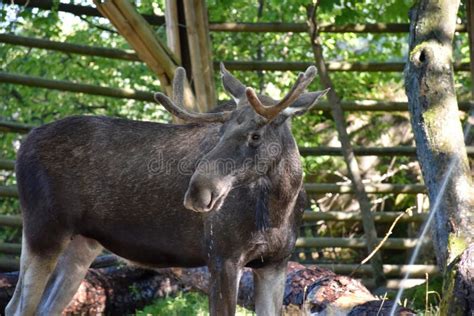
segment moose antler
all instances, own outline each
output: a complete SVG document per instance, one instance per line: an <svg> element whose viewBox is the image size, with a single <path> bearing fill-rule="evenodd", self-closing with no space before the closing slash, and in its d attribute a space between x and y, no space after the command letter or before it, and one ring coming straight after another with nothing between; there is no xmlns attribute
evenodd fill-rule
<svg viewBox="0 0 474 316"><path fill-rule="evenodd" d="M184 91L184 81L186 77L186 72L184 68L178 67L175 72L173 83L173 100L164 94L159 92L154 95L155 100L161 104L173 115L189 123L200 123L225 122L230 117L231 113L230 111L226 111L215 113L201 113L191 112L185 109L183 105Z"/></svg>
<svg viewBox="0 0 474 316"><path fill-rule="evenodd" d="M315 66L310 66L304 73L300 73L295 84L285 97L279 102L275 105L271 106L266 106L262 104L257 95L253 89L249 87L246 88L246 94L248 101L257 113L269 120L271 120L276 117L279 113L296 101L298 98L312 81L316 75L317 71Z"/></svg>

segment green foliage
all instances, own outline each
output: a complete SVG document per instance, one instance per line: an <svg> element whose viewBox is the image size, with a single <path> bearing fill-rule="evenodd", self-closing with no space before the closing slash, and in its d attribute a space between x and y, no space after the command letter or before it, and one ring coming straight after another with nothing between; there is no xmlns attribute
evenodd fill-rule
<svg viewBox="0 0 474 316"><path fill-rule="evenodd" d="M208 299L206 295L194 292L180 293L177 296L164 299L158 299L152 304L147 306L142 310L136 311L136 316L142 316L151 315L155 316L159 315L168 316L203 316L208 315ZM238 306L236 316L248 316L255 315L254 313Z"/></svg>
<svg viewBox="0 0 474 316"><path fill-rule="evenodd" d="M191 293L179 293L176 297L156 300L153 304L147 306L142 310L136 312L136 316L154 315L185 316L192 315L201 316L207 315L208 307L207 297L198 293L193 292Z"/></svg>
<svg viewBox="0 0 474 316"><path fill-rule="evenodd" d="M440 296L442 292L443 280L443 276L437 276L429 278L428 283L428 289L426 282L421 284L405 290L401 301L407 301L409 307L428 315L430 310L433 310L433 307L438 306L440 302ZM389 297L390 299L394 299L394 295L393 297Z"/></svg>

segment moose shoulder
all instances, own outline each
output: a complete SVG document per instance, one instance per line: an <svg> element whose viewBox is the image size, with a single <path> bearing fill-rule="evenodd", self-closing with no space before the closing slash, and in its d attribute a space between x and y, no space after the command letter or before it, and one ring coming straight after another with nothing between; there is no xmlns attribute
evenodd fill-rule
<svg viewBox="0 0 474 316"><path fill-rule="evenodd" d="M299 154L289 126L289 117L306 112L327 91L302 93L317 73L313 66L301 74L292 90L279 103L266 96L257 96L251 88L247 88L221 66L223 85L236 103L232 110L212 113L195 113L186 111L182 106L182 89L185 69L178 68L175 74L173 100L158 92L155 97L169 112L189 123L184 125L161 124L102 117L70 117L38 128L32 131L19 150L16 168L20 200L24 221L20 276L14 295L6 310L6 315L59 315L72 298L92 261L104 248L132 262L148 267L191 266L207 265L212 277L209 302L211 315L234 315L238 282L243 266L254 267L256 311L260 315L275 315L281 308L287 261L293 249L304 200Z"/></svg>

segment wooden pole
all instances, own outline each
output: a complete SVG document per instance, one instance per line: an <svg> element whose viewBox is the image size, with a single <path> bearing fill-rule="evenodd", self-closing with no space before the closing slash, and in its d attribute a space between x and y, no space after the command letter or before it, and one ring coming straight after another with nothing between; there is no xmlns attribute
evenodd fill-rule
<svg viewBox="0 0 474 316"><path fill-rule="evenodd" d="M25 134L29 132L34 127L33 125L17 123L18 122L13 122L0 120L0 132L8 132Z"/></svg>
<svg viewBox="0 0 474 316"><path fill-rule="evenodd" d="M4 159L0 158L0 169L3 170L14 170L15 164L16 163L12 160Z"/></svg>
<svg viewBox="0 0 474 316"><path fill-rule="evenodd" d="M271 71L305 71L309 66L315 64L312 62L306 62L302 61L296 62L287 62L279 61L275 62L271 61L241 61L230 60L226 61L223 61L227 69L231 70L248 71L256 71L260 70ZM368 63L362 62L356 62L352 63L346 62L327 62L326 67L329 71L338 72L402 72L406 63L398 62L385 62L381 63L377 62L372 62ZM469 63L454 63L454 67L455 71L469 71ZM214 61L214 69L218 70L220 61Z"/></svg>
<svg viewBox="0 0 474 316"><path fill-rule="evenodd" d="M174 54L180 61L181 65L182 56L181 52L180 37L178 17L178 7L177 0L166 0L165 10L166 26L167 42L168 46Z"/></svg>
<svg viewBox="0 0 474 316"><path fill-rule="evenodd" d="M196 96L198 108L201 112L205 112L212 108L215 104L214 87L214 82L209 47L210 43L207 34L207 14L205 11L205 5L202 0L190 1L192 0L184 0L184 5L186 21L186 28L191 60L193 84Z"/></svg>
<svg viewBox="0 0 474 316"><path fill-rule="evenodd" d="M365 238L351 238L329 237L299 237L296 242L295 247L298 248L313 248L318 249L335 247L355 249L367 249L367 243ZM429 245L431 241L428 239L421 241L416 238L389 238L382 246L383 249L400 250L413 249L419 241ZM375 240L379 243L382 239L380 238ZM376 278L375 273L374 276ZM383 274L383 267L382 272Z"/></svg>
<svg viewBox="0 0 474 316"><path fill-rule="evenodd" d="M261 32L265 33L269 32L300 33L309 31L306 23L256 23L230 22L226 23L212 22L209 25L211 31L218 32ZM370 23L368 24L327 25L321 26L321 32L340 33L407 33L410 25L403 23ZM67 12L76 15L95 16L99 17L102 16L97 9L90 6L85 6L66 3L60 3L56 5L53 0L15 0L13 4L24 6L27 8L38 8L44 10L51 10L54 8L62 12ZM165 22L165 17L151 14L143 14L144 19L151 25L162 26ZM466 32L466 25L457 25L457 32ZM8 5L12 4L11 0L0 0L0 1Z"/></svg>
<svg viewBox="0 0 474 316"><path fill-rule="evenodd" d="M55 10L63 12L67 12L79 16L87 16L100 17L104 16L99 12L99 10L91 6L78 5L67 3L57 3L53 0L16 0L13 2L9 0L0 0L3 3L8 5L13 4L22 6L26 9L31 8L38 8L44 10ZM146 21L153 25L163 25L165 21L164 17L150 14L142 15Z"/></svg>
<svg viewBox="0 0 474 316"><path fill-rule="evenodd" d="M365 246L367 247L368 253L372 253L377 246L377 233L371 211L371 204L364 187L359 167L352 148L345 124L344 114L340 103L340 99L335 90L324 61L322 44L319 36L318 25L316 20L316 16L319 0L314 5L309 7L308 11L311 41L320 79L323 86L331 89L328 93L328 98L333 107L331 112L334 119L340 142L341 142L343 155L357 200L362 216L362 220L366 242ZM386 281L383 271L382 255L378 252L372 256L370 261L374 271L375 284L379 287L384 286Z"/></svg>
<svg viewBox="0 0 474 316"><path fill-rule="evenodd" d="M153 93L125 88L116 88L104 87L86 84L74 83L69 81L45 79L40 77L28 76L6 73L0 71L0 82L7 83L18 84L28 86L59 90L64 91L77 92L110 97L131 99L150 102L154 102Z"/></svg>
<svg viewBox="0 0 474 316"><path fill-rule="evenodd" d="M320 221L352 222L361 221L362 217L360 212L332 211L327 212L317 211L305 211L303 215L303 222L308 223ZM400 218L400 222L423 223L427 218L427 213L415 213L411 214L396 212L374 212L373 215L374 221L378 223L390 223L394 221L400 214L405 214ZM1 222L1 218L0 216L0 224Z"/></svg>
<svg viewBox="0 0 474 316"><path fill-rule="evenodd" d="M366 193L373 194L412 194L425 193L427 188L422 184L394 184L381 183L377 184L368 184L364 185ZM308 194L323 194L327 193L342 194L350 194L354 193L353 185L347 184L324 183L305 183L304 187ZM10 186L0 186L0 196L9 197L18 197L18 192L15 185Z"/></svg>
<svg viewBox="0 0 474 316"><path fill-rule="evenodd" d="M53 50L68 53L81 54L79 55L102 57L127 61L140 61L140 59L133 51L109 48L97 47L68 43L37 38L27 37L3 33L5 34L0 34L0 42L15 45Z"/></svg>
<svg viewBox="0 0 474 316"><path fill-rule="evenodd" d="M308 32L308 25L305 23L281 23L277 22L263 23L253 23L233 22L221 23L211 22L209 26L210 30L214 32L240 32L263 33L275 32L286 33L299 33ZM320 28L320 33L407 33L409 29L409 24L405 23L376 23L372 24L357 24L335 25L322 25ZM455 29L459 32L466 32L466 25L459 24Z"/></svg>
<svg viewBox="0 0 474 316"><path fill-rule="evenodd" d="M335 211L325 212L305 211L303 215L303 222L308 223L315 223L319 221L353 222L358 222L362 220L360 212L355 212ZM0 215L0 226L17 227L22 227L22 217L19 215ZM378 223L390 223L402 213L398 212L374 212L374 221ZM417 213L409 214L403 213L404 215L400 218L400 222L413 223L421 224L427 219L427 213Z"/></svg>
<svg viewBox="0 0 474 316"><path fill-rule="evenodd" d="M173 78L176 67L179 64L176 58L169 48L156 37L152 28L135 9L128 0L109 0L118 8L121 14L131 26L135 36L139 37L143 42L148 51L150 51L156 62L160 62L166 75L170 78Z"/></svg>
<svg viewBox="0 0 474 316"><path fill-rule="evenodd" d="M147 48L141 38L135 35L130 23L123 17L118 9L113 2L109 0L101 4L98 0L94 0L94 2L101 13L111 21L111 22L119 32L128 42L134 49L137 54L159 78L162 86L162 90L168 93L171 91L170 82L169 78L166 77L166 73L161 64L157 62L151 52Z"/></svg>
<svg viewBox="0 0 474 316"><path fill-rule="evenodd" d="M173 94L171 84L175 69L178 65L178 59L174 55L155 35L149 24L145 20L127 0L107 0L102 3L98 0L94 0L94 2L101 13L110 20L120 33L130 44L134 48L138 55L158 76L163 87L163 90L169 95ZM184 92L184 106L187 108L193 108L195 103L195 99L189 84L185 81Z"/></svg>
<svg viewBox="0 0 474 316"><path fill-rule="evenodd" d="M6 197L17 198L19 197L17 187L13 185L8 185L10 186L0 186L0 197Z"/></svg>
<svg viewBox="0 0 474 316"><path fill-rule="evenodd" d="M193 1L195 9L198 26L199 47L201 52L201 62L203 66L203 70L204 72L202 76L206 83L205 87L206 91L206 97L207 101L206 108L207 111L212 109L216 103L215 81L214 80L213 63L211 42L208 17L206 4L205 0L199 0L197 1Z"/></svg>
<svg viewBox="0 0 474 316"><path fill-rule="evenodd" d="M97 47L66 43L35 38L25 37L9 34L0 34L0 42L28 47L41 48L67 53L71 53L89 56L103 57L128 61L140 61L141 59L134 53L130 51L117 49ZM309 62L297 62L237 61L233 60L224 62L229 70L253 71L303 71L313 63ZM346 72L350 71L359 72L363 71L370 72L398 72L403 70L404 64L395 62L385 63L358 63L336 62L327 62L327 68L331 71ZM407 102L399 102L379 101L380 104L387 104L386 108L380 108L380 110L387 111L402 111L407 109ZM455 63L453 68L457 71L470 71L470 63ZM218 71L219 62L213 62L213 67ZM464 110L467 106L467 102L460 102ZM181 40L180 40L180 46L182 50Z"/></svg>
<svg viewBox="0 0 474 316"><path fill-rule="evenodd" d="M426 189L424 185L420 184L395 184L380 183L376 184L366 184L363 186L366 193L373 194L386 194L390 193L397 194L412 194L425 193ZM345 184L323 183L305 183L304 187L308 194L323 194L327 193L342 194L351 194L356 193L352 184Z"/></svg>

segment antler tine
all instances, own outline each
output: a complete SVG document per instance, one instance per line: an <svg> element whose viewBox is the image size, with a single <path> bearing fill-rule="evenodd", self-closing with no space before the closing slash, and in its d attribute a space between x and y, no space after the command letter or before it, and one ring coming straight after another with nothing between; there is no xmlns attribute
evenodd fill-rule
<svg viewBox="0 0 474 316"><path fill-rule="evenodd" d="M190 112L185 109L181 107L176 105L169 97L162 93L157 92L154 96L155 100L161 104L173 115L187 122L192 123L204 123L221 122L225 122L230 116L232 112L230 111L226 111L215 113L200 113Z"/></svg>
<svg viewBox="0 0 474 316"><path fill-rule="evenodd" d="M267 107L262 104L253 88L249 87L246 88L246 93L247 99L250 104L258 114L264 117L268 118L269 114L268 111L269 107Z"/></svg>
<svg viewBox="0 0 474 316"><path fill-rule="evenodd" d="M247 88L246 91L247 98L249 102L256 112L261 115L270 120L274 118L282 111L289 106L298 99L298 98L312 81L317 73L316 67L310 65L304 73L300 73L293 87L280 102L273 106L264 106L258 98L255 92L252 88Z"/></svg>
<svg viewBox="0 0 474 316"><path fill-rule="evenodd" d="M161 104L173 115L187 122L195 123L225 122L230 116L232 112L226 111L215 113L197 113L186 110L184 106L184 85L186 78L186 70L182 67L178 67L175 71L175 75L173 81L173 100L164 94L162 93L155 93L154 99Z"/></svg>
<svg viewBox="0 0 474 316"><path fill-rule="evenodd" d="M175 71L175 73L173 81L173 100L179 107L183 107L184 103L183 101L184 99L184 82L186 79L186 70L182 67L178 67Z"/></svg>

